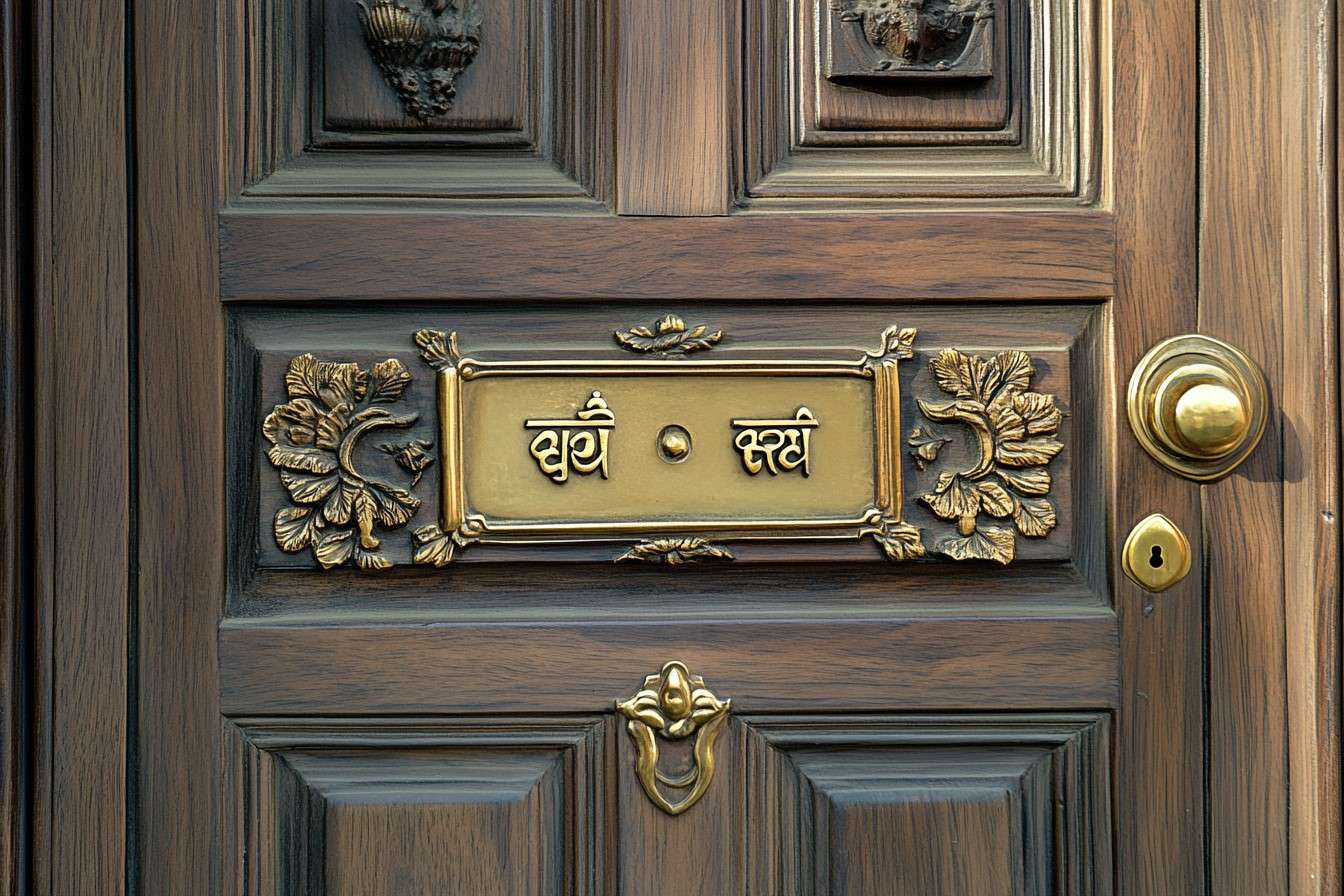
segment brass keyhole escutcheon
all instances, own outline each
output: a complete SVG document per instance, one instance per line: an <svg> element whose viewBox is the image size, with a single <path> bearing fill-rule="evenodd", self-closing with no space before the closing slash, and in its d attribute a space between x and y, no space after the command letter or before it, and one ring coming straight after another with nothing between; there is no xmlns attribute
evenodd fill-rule
<svg viewBox="0 0 1344 896"><path fill-rule="evenodd" d="M1136 368L1129 383L1128 414L1131 428L1144 450L1169 469L1196 481L1213 481L1230 473L1253 451L1264 431L1267 414L1267 390L1262 372L1237 348L1207 336L1185 335L1163 341L1147 353Z"/></svg>
<svg viewBox="0 0 1344 896"><path fill-rule="evenodd" d="M1185 534L1166 516L1156 513L1145 518L1134 527L1126 540L1122 554L1122 565L1126 574L1141 587L1150 592L1163 592L1187 577L1191 567L1191 549Z"/></svg>

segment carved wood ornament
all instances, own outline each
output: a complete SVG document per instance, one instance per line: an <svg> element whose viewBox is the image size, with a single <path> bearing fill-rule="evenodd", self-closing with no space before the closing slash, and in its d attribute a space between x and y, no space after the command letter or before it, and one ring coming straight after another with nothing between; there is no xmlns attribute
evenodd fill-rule
<svg viewBox="0 0 1344 896"><path fill-rule="evenodd" d="M456 80L476 57L480 47L482 15L476 0L406 0L411 5L393 0L377 0L372 6L357 2L366 43L385 80L396 91L407 114L423 122L450 112L456 95Z"/></svg>
<svg viewBox="0 0 1344 896"><path fill-rule="evenodd" d="M992 34L993 0L831 0L832 24L827 77L954 75L964 77L986 77L993 73L989 67ZM856 47L850 37L856 26L866 46Z"/></svg>

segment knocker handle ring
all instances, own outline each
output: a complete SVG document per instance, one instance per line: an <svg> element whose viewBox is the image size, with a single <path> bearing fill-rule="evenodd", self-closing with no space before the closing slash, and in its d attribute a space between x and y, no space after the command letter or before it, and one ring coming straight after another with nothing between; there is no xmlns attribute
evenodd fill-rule
<svg viewBox="0 0 1344 896"><path fill-rule="evenodd" d="M635 773L649 799L663 811L673 816L682 814L699 801L712 783L715 767L714 746L724 727L731 704L731 700L720 700L706 688L702 677L691 675L684 664L674 661L665 665L660 673L647 676L643 688L628 700L616 700L616 710L627 718L627 730L636 746ZM660 753L658 739L679 740L694 737L692 768L683 775L669 776L658 768ZM672 801L662 791L659 784L676 789L689 789L681 799Z"/></svg>

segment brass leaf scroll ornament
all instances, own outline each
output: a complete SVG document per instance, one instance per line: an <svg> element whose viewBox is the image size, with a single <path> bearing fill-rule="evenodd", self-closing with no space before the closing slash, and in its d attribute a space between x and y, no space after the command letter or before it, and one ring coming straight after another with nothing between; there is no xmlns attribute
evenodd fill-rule
<svg viewBox="0 0 1344 896"><path fill-rule="evenodd" d="M408 0L409 5L395 0L378 0L370 6L358 1L359 16L367 47L386 81L396 91L406 113L423 122L450 112L455 98L458 78L479 52L482 14L475 0Z"/></svg>
<svg viewBox="0 0 1344 896"><path fill-rule="evenodd" d="M660 673L647 676L642 687L631 699L615 701L615 709L627 718L627 730L636 746L636 776L649 799L664 812L675 817L691 808L709 789L715 770L714 747L729 713L731 701L719 699L706 688L702 677L690 674L685 664L674 661L666 664ZM659 740L676 741L694 737L692 767L683 775L669 776L659 769ZM661 785L686 792L675 802L664 796Z"/></svg>
<svg viewBox="0 0 1344 896"><path fill-rule="evenodd" d="M1064 446L1055 438L1063 416L1053 396L1029 391L1035 371L1031 358L1022 351L1006 351L986 359L947 348L930 363L940 389L955 399L944 403L917 400L923 414L934 422L965 424L974 436L976 463L965 469L940 471L934 490L919 497L939 519L956 522L957 534L936 544L936 550L956 560L981 559L1007 564L1015 557L1015 530L1025 537L1045 538L1057 524L1055 507L1047 497L1053 480L1047 466ZM1012 521L1012 526L981 525L981 516Z"/></svg>
<svg viewBox="0 0 1344 896"><path fill-rule="evenodd" d="M637 326L624 330L615 330L613 335L617 343L628 350L640 353L658 353L672 355L684 355L712 348L723 338L722 330L710 331L707 325L701 324L689 329L683 318L668 313L651 327Z"/></svg>
<svg viewBox="0 0 1344 896"><path fill-rule="evenodd" d="M364 369L357 364L321 361L306 353L291 360L285 380L289 400L275 407L263 422L262 433L269 446L267 456L278 472L293 504L276 512L273 531L279 548L293 554L309 548L322 568L333 568L352 561L361 568L386 568L392 564L381 553L376 528L393 529L407 524L421 504L409 490L369 476L355 467L354 452L364 435L378 429L406 429L417 422L416 414L397 415L385 406L399 402L411 378L402 362L391 358ZM425 463L418 449L406 446L407 464Z"/></svg>
<svg viewBox="0 0 1344 896"><path fill-rule="evenodd" d="M675 566L707 560L734 560L734 556L730 550L700 537L686 537L682 538L662 538L641 542L618 556L615 561L639 561L656 564L660 563Z"/></svg>

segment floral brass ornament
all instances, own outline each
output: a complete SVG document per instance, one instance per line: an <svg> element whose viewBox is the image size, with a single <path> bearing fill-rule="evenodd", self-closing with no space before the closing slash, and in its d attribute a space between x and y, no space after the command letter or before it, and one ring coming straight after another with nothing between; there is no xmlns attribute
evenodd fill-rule
<svg viewBox="0 0 1344 896"><path fill-rule="evenodd" d="M482 16L476 0L408 0L409 5L395 0L379 0L371 5L357 1L359 17L368 49L388 85L395 90L406 113L424 123L450 112L456 96L458 78L475 58L480 48Z"/></svg>
<svg viewBox="0 0 1344 896"><path fill-rule="evenodd" d="M642 687L631 699L615 701L616 710L627 718L627 730L636 746L636 776L649 799L662 811L674 816L684 813L703 797L712 782L715 769L714 747L730 712L731 700L721 700L706 688L703 677L691 674L684 663L674 661L666 664L660 673L647 676ZM659 769L659 740L677 741L694 737L692 766L684 775L670 776ZM675 802L663 794L663 786L685 793Z"/></svg>
<svg viewBox="0 0 1344 896"><path fill-rule="evenodd" d="M1005 351L986 359L947 348L930 363L940 389L955 398L948 402L916 401L924 416L938 423L963 423L975 435L975 463L966 469L941 471L932 491L919 497L939 519L956 522L958 533L939 542L934 549L957 560L980 559L1006 564L1015 557L1016 533L1033 538L1044 538L1057 526L1055 505L1047 498L1053 481L1047 467L1064 446L1056 437L1063 415L1053 396L1029 391L1035 370L1032 360L1022 351ZM1012 526L981 525L981 516L1012 521ZM910 444L917 443L913 432Z"/></svg>
<svg viewBox="0 0 1344 896"><path fill-rule="evenodd" d="M381 552L376 529L396 529L408 523L421 504L409 490L372 477L355 467L354 452L363 437L376 429L407 429L419 420L416 414L397 415L385 406L399 402L412 377L396 358L378 362L367 370L354 363L323 362L306 353L291 360L285 379L288 401L275 407L262 423L262 435L270 445L266 455L276 468L293 504L276 512L274 523L275 540L283 552L296 553L309 548L322 568L333 568L352 561L361 568L386 568L392 564ZM419 456L429 444L420 449L406 448L408 464L423 463Z"/></svg>
<svg viewBox="0 0 1344 896"><path fill-rule="evenodd" d="M708 325L702 324L689 328L683 319L673 314L667 314L651 327L637 326L622 330L615 330L613 335L617 343L624 348L638 353L658 353L670 355L684 355L708 349L719 343L723 336L722 330L710 331Z"/></svg>
<svg viewBox="0 0 1344 896"><path fill-rule="evenodd" d="M834 80L870 77L936 78L941 77L988 77L992 74L993 0L832 0L827 11L828 33L823 36L827 78Z"/></svg>
<svg viewBox="0 0 1344 896"><path fill-rule="evenodd" d="M707 560L735 560L733 553L725 547L711 543L706 538L692 537L654 539L641 542L618 556L616 562L629 561L640 561L648 563L675 566Z"/></svg>

